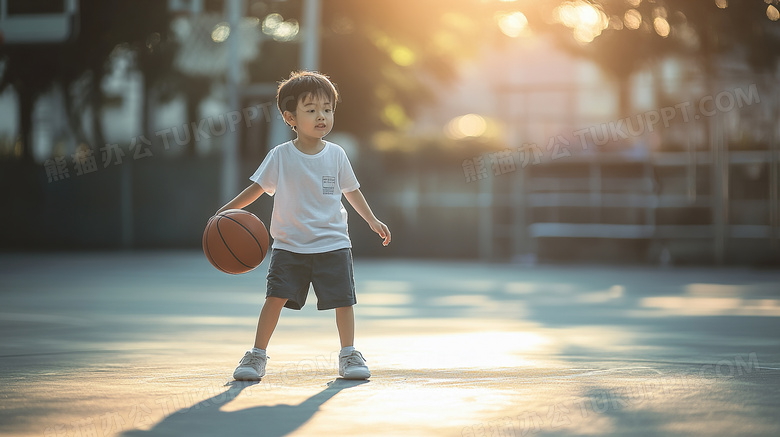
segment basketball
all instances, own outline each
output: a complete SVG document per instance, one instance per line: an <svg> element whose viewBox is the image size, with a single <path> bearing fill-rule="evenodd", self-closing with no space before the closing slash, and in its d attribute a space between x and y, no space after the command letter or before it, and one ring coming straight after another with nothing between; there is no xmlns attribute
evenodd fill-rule
<svg viewBox="0 0 780 437"><path fill-rule="evenodd" d="M269 245L269 236L266 228L262 221L252 213L239 209L230 209L210 218L203 235L203 250L210 263L219 270L231 274L239 274L248 272L260 265L266 255Z"/></svg>

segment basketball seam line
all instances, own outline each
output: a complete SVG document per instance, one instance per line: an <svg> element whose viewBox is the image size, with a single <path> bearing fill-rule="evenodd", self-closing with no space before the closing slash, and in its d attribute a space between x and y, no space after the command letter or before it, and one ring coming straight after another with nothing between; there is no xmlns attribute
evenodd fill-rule
<svg viewBox="0 0 780 437"><path fill-rule="evenodd" d="M252 268L251 267L241 261L233 252L230 248L226 241L225 241L218 224L217 222L217 230L224 245L228 250L234 258L237 261L244 266L248 268Z"/></svg>
<svg viewBox="0 0 780 437"><path fill-rule="evenodd" d="M225 273L229 273L218 265L217 261L213 258L210 253L208 239L208 235L210 227L212 224L212 220L209 220L209 221L206 232L205 244L209 259L215 267L216 267L221 271ZM217 218L216 222L218 222L220 218ZM221 238L221 233L220 236Z"/></svg>
<svg viewBox="0 0 780 437"><path fill-rule="evenodd" d="M264 258L264 252L262 246L256 238L249 229L237 220L233 219L226 215L223 215L222 218L229 219L237 224L246 230L249 234L255 241L260 249L262 258ZM238 262L248 268L252 269L256 268L251 266L244 263L236 256L227 244L227 242L225 242L218 224L217 225L217 229L226 247Z"/></svg>
<svg viewBox="0 0 780 437"><path fill-rule="evenodd" d="M266 254L261 243L260 243L254 235L248 228L238 221L226 215L221 217L226 218L227 218L233 221L242 227L250 234L257 244L261 252L261 258L264 259Z"/></svg>

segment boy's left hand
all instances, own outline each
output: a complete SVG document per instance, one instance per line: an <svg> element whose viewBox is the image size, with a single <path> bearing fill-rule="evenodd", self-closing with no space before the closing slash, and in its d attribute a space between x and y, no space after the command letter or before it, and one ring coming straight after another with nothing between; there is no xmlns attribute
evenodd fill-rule
<svg viewBox="0 0 780 437"><path fill-rule="evenodd" d="M391 234L388 227L382 222L378 220L372 220L369 224L370 228L381 237L384 239L383 246L387 246L391 240Z"/></svg>

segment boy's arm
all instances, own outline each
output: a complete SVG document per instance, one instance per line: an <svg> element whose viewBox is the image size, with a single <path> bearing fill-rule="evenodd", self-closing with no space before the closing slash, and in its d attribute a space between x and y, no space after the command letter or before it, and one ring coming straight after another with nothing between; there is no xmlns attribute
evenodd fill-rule
<svg viewBox="0 0 780 437"><path fill-rule="evenodd" d="M370 208L365 198L360 190L356 188L356 190L344 193L344 195L352 206L369 225L371 229L384 239L383 244L385 247L391 242L391 234L387 226L376 218Z"/></svg>
<svg viewBox="0 0 780 437"><path fill-rule="evenodd" d="M252 203L264 193L263 189L258 183L253 183L245 189L233 199L217 211L215 215L229 209L241 209Z"/></svg>

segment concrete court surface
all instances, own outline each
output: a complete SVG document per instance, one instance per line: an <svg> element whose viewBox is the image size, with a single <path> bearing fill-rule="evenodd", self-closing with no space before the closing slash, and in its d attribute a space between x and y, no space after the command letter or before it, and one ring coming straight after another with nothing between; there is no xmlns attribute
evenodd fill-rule
<svg viewBox="0 0 780 437"><path fill-rule="evenodd" d="M367 382L348 382L337 378L336 356L339 345L332 311L316 312L313 293L303 311L284 310L269 349L268 375L258 384L231 382L232 369L251 343L264 293L267 261L252 273L231 277L212 268L199 251L102 253L0 254L0 434L18 436L391 436L778 436L780 427L780 270L582 266L537 266L413 260L355 260L358 293L356 346L366 357L374 376Z"/></svg>

